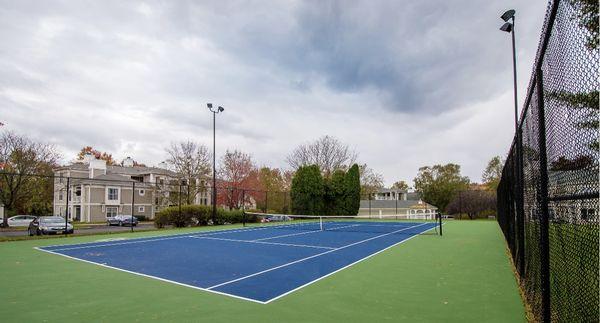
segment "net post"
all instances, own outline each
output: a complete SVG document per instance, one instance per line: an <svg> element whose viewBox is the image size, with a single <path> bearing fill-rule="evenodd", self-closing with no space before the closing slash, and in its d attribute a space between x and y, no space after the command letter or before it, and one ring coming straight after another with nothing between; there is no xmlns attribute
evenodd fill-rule
<svg viewBox="0 0 600 323"><path fill-rule="evenodd" d="M443 236L443 232L442 219L442 213L438 211L437 213L439 218L439 228L440 236Z"/></svg>

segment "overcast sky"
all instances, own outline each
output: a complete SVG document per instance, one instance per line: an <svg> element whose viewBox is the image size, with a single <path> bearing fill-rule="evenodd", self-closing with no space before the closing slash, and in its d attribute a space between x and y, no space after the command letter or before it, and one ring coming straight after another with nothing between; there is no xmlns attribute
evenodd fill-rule
<svg viewBox="0 0 600 323"><path fill-rule="evenodd" d="M225 112L217 117L217 157L228 148L251 153L258 165L286 168L285 158L295 146L325 135L333 135L357 151L360 160L385 177L387 186L400 179L411 183L420 166L451 162L461 164L463 173L478 182L488 160L495 155L505 156L514 132L511 43L509 34L499 31L503 11L516 8L520 108L524 99L547 5L545 1L466 0L360 1L26 1L0 0L0 122L9 130L55 144L67 163L86 144L111 153L118 161L128 156L152 166L166 159L165 147L170 143L189 139L212 146L212 115L206 108L207 101L225 107Z"/></svg>

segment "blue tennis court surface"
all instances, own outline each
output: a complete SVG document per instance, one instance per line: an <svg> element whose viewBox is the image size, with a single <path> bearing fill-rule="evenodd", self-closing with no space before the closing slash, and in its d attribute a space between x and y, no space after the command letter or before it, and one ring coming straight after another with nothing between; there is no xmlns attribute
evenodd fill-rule
<svg viewBox="0 0 600 323"><path fill-rule="evenodd" d="M332 224L326 231L305 229L301 226L289 225L259 227L123 240L98 242L82 244L41 247L40 250L107 267L203 290L261 303L268 303L401 242L435 228L437 224L428 222L400 222L388 223L355 221Z"/></svg>

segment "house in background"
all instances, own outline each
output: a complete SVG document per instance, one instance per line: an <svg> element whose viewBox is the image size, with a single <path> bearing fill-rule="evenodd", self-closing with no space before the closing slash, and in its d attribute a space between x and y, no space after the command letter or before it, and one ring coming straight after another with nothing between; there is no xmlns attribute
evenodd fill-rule
<svg viewBox="0 0 600 323"><path fill-rule="evenodd" d="M123 161L123 165L107 165L104 160L97 159L90 155L86 155L83 161L55 169L54 196L54 214L61 216L67 215L70 220L86 222L103 222L109 217L121 214L139 216L143 216L151 219L163 207L173 204L169 197L175 192L180 192L179 187L168 184L179 181L176 173L161 167L150 167L134 166L133 160L129 157ZM194 197L195 204L206 204L210 199L205 192Z"/></svg>
<svg viewBox="0 0 600 323"><path fill-rule="evenodd" d="M359 215L366 216L392 215L407 219L435 219L438 208L421 200L418 193L404 190L390 189L382 189L373 194L374 199L368 200L361 200L360 203Z"/></svg>
<svg viewBox="0 0 600 323"><path fill-rule="evenodd" d="M382 188L378 192L374 193L372 199L375 200L416 200L420 199L419 194L413 191L396 189L392 189Z"/></svg>

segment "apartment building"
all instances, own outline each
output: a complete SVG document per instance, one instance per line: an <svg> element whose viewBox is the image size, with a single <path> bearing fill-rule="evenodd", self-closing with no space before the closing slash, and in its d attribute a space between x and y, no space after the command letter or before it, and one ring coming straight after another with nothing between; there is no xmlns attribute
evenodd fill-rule
<svg viewBox="0 0 600 323"><path fill-rule="evenodd" d="M178 203L171 198L176 193L180 199L182 195L181 184L172 184L181 182L176 173L161 167L150 167L134 166L133 160L129 157L123 161L122 165L107 165L105 161L89 156L85 157L83 162L78 162L55 169L54 198L54 215L67 216L70 220L85 222L103 222L108 217L121 214L126 215L143 216L150 219L162 208ZM210 200L209 194L206 191L194 194L192 204L207 204Z"/></svg>

